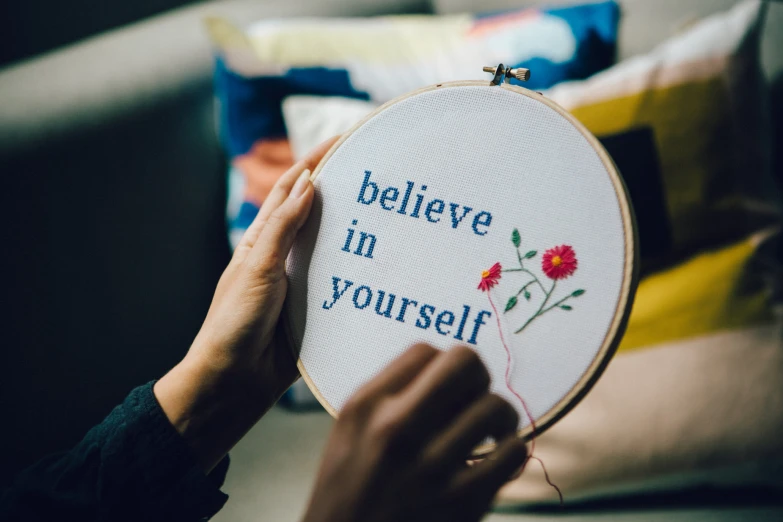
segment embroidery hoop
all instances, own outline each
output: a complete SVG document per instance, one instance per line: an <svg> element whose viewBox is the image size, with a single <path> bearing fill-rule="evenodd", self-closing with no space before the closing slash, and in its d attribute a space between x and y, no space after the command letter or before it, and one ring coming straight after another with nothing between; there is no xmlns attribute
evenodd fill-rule
<svg viewBox="0 0 783 522"><path fill-rule="evenodd" d="M614 310L614 316L598 351L590 364L576 383L552 408L535 418L535 433L531 424L518 431L518 435L525 440L539 436L578 404L599 378L614 354L625 330L638 281L638 242L635 218L625 184L614 162L600 143L583 125L564 109L541 94L507 83L510 75L524 82L529 76L528 69L509 69L501 64L497 67L485 67L484 71L494 74L492 81L460 81L440 83L421 88L391 100L376 109L343 134L327 153L312 174L311 180L315 181L333 156L355 132L376 116L398 103L423 94L438 90L462 87L481 87L505 90L531 99L546 106L567 120L587 141L600 159L612 183L622 218L622 227L625 250L621 288ZM308 372L302 359L297 352L298 347L290 325L289 314L296 312L285 305L283 324L287 340L293 348L299 370L304 380L318 401L336 419L339 412L323 395ZM474 450L474 455L481 456L493 451L494 443L485 443ZM501 124L498 132L502 132Z"/></svg>

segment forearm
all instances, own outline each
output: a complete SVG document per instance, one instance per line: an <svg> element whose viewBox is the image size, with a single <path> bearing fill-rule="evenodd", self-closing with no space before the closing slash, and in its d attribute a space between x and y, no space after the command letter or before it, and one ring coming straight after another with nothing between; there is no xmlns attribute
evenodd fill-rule
<svg viewBox="0 0 783 522"><path fill-rule="evenodd" d="M253 222L244 235L216 288L215 295L202 327L184 360L156 384L155 394L169 420L193 450L206 471L211 469L279 398L298 376L296 359L283 336L279 318L287 290L285 262L297 233L308 217L314 196L310 173L337 139L327 141L281 176Z"/></svg>
<svg viewBox="0 0 783 522"><path fill-rule="evenodd" d="M222 368L199 356L190 354L185 359L156 383L154 390L157 399L170 422L192 450L205 472L211 471L233 447L276 402L299 374L290 371L291 364L282 365L273 360L266 361L258 366L267 370L262 372ZM264 355L277 358L279 351L269 350Z"/></svg>

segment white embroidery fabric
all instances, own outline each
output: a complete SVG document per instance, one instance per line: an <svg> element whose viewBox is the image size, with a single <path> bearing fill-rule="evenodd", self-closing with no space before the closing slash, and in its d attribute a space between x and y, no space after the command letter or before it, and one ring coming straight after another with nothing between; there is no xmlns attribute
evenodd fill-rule
<svg viewBox="0 0 783 522"><path fill-rule="evenodd" d="M520 428L529 424L521 405L504 384L507 360L489 295L498 310L505 340L512 352L511 383L538 419L559 403L580 380L597 355L615 317L623 289L626 255L634 246L626 243L620 198L601 159L588 140L566 118L538 100L498 87L461 85L427 91L394 103L358 128L327 161L316 180L316 204L288 259L289 293L285 308L294 346L318 394L337 412L353 393L411 345L422 340L444 349L469 342L479 310L491 313L477 329L474 347L492 375L492 390L507 398L520 412ZM504 269L519 267L511 231L519 229L522 255L536 250L537 254L523 263L549 289L553 281L542 272L543 252L558 245L571 245L579 263L574 275L559 281L547 306L581 288L586 292L564 302L573 310L556 308L537 318L521 334L514 333L540 306L545 296L538 285L529 286L530 300L520 293L517 305L504 314L505 303L532 278L523 272L505 272L489 294L477 288L483 272L499 261ZM379 191L370 205L358 201L367 170ZM375 312L380 290L384 292L383 312L392 293L397 297L388 318ZM443 214L430 213L436 224L425 218L426 205L435 198L444 201ZM361 256L356 253L361 231L376 237L371 259L365 256L372 239L368 237ZM394 210L383 210L379 199L388 186L398 189L398 199L384 202ZM453 324L436 329L435 318L446 309L454 314ZM474 217L483 210L493 215L489 226L472 228ZM454 229L449 204L457 203L457 219L467 206L473 208ZM435 308L428 328L423 329L422 307L427 303ZM415 184L404 214L398 213L409 181ZM403 296L418 303L409 305L402 321L397 320ZM418 219L411 216L417 193L424 196ZM348 280L353 283L334 303L334 277L341 291ZM457 334L465 306L471 307L461 336ZM355 230L348 253L343 250L350 229ZM367 186L363 200L370 201L374 188Z"/></svg>

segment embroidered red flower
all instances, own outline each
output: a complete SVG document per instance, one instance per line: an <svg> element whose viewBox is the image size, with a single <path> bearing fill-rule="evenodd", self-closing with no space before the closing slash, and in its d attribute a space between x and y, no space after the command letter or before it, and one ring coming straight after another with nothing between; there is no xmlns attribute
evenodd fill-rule
<svg viewBox="0 0 783 522"><path fill-rule="evenodd" d="M542 269L549 279L557 280L566 278L573 274L577 268L578 264L575 253L572 247L567 245L560 245L547 250L542 257Z"/></svg>
<svg viewBox="0 0 783 522"><path fill-rule="evenodd" d="M481 278L478 288L483 291L489 291L489 289L496 285L501 276L501 264L496 262L494 265L487 270L482 271Z"/></svg>

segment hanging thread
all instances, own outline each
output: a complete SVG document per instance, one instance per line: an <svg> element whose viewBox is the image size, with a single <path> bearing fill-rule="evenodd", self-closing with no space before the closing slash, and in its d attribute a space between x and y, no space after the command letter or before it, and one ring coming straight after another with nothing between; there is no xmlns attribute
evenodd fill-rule
<svg viewBox="0 0 783 522"><path fill-rule="evenodd" d="M506 343L500 318L496 307L491 297L490 286L487 290L487 294L490 304L497 319L498 328L502 344L506 352L507 358L507 364L505 374L505 383L510 392L519 400L528 419L532 429L531 436L531 448L526 459L521 468L520 473L526 468L528 462L532 459L538 461L543 471L547 484L551 486L558 494L560 506L563 506L564 502L562 493L559 487L552 482L545 465L541 459L534 456L536 434L537 430L534 419L528 407L526 402L521 396L513 387L510 380L512 361L511 352Z"/></svg>

